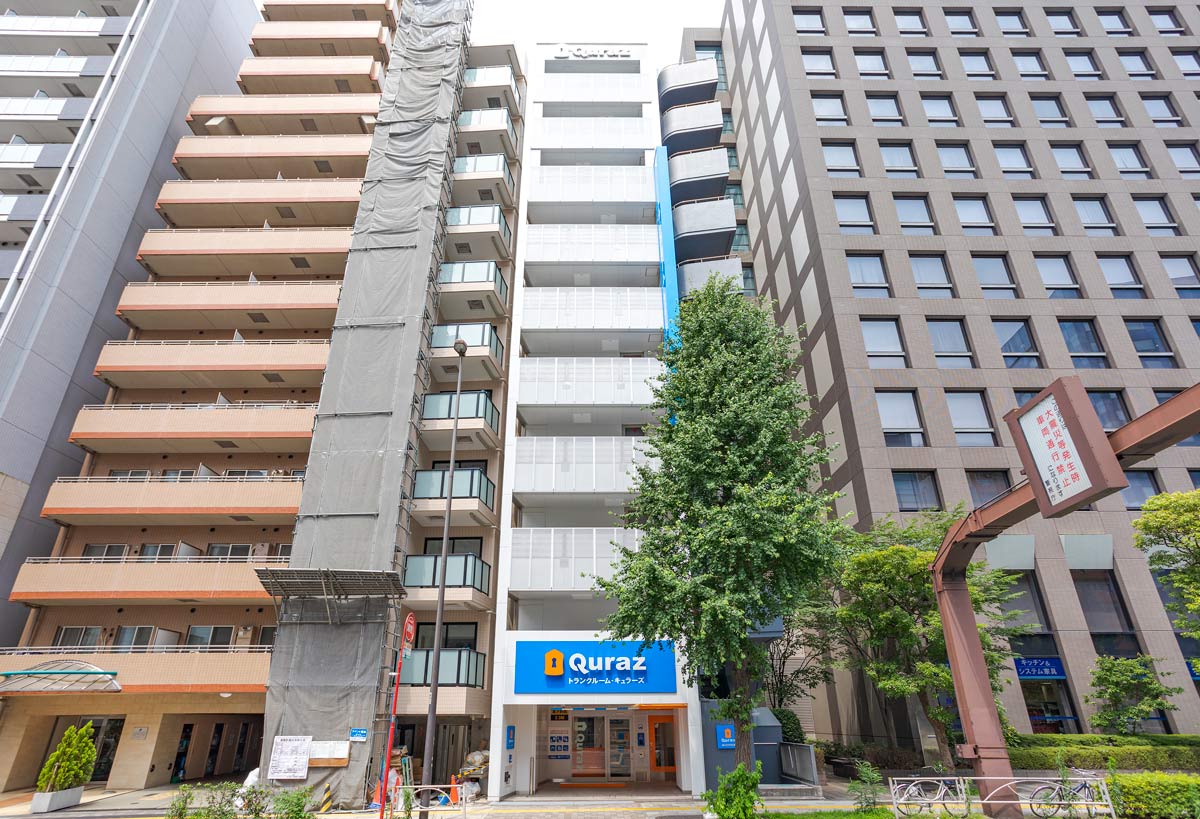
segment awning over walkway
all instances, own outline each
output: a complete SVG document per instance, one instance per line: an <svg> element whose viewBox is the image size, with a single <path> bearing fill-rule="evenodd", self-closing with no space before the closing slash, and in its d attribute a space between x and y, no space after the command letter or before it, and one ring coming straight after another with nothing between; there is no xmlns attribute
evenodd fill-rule
<svg viewBox="0 0 1200 819"><path fill-rule="evenodd" d="M47 693L80 693L121 692L121 685L115 680L116 672L103 670L86 662L71 660L53 660L22 670L0 672L0 695Z"/></svg>

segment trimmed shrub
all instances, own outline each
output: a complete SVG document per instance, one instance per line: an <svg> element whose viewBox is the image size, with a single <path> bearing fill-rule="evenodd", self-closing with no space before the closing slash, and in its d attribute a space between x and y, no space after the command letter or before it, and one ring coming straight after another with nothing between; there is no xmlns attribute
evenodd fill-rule
<svg viewBox="0 0 1200 819"><path fill-rule="evenodd" d="M1123 770L1163 770L1200 771L1200 748L1183 746L1091 745L1032 748L1014 748L1009 750L1010 760L1014 769L1033 770L1057 769L1061 757L1061 763L1068 766L1096 770L1105 769L1111 761L1115 768Z"/></svg>
<svg viewBox="0 0 1200 819"><path fill-rule="evenodd" d="M772 713L781 725L783 741L789 743L804 744L806 739L803 727L799 718L794 712L785 708L772 708Z"/></svg>
<svg viewBox="0 0 1200 819"><path fill-rule="evenodd" d="M1200 798L1200 776L1185 774L1139 773L1135 774L1115 774L1109 778L1109 787L1120 791L1123 809L1120 814L1125 819L1191 819L1196 805Z"/></svg>
<svg viewBox="0 0 1200 819"><path fill-rule="evenodd" d="M1020 734L1015 742L1011 743L1012 747L1036 748L1043 747L1104 746L1177 746L1200 747L1200 735L1186 734L1149 734L1127 735L1097 734Z"/></svg>
<svg viewBox="0 0 1200 819"><path fill-rule="evenodd" d="M90 720L82 728L68 727L55 750L48 757L37 779L37 791L48 792L67 790L84 785L91 779L97 755L93 738L94 730Z"/></svg>
<svg viewBox="0 0 1200 819"><path fill-rule="evenodd" d="M718 769L718 788L714 791L706 791L703 795L708 811L714 814L720 819L753 819L762 803L758 796L758 788L761 778L762 762L757 761L753 772L748 771L743 763L739 763L734 771L723 773Z"/></svg>

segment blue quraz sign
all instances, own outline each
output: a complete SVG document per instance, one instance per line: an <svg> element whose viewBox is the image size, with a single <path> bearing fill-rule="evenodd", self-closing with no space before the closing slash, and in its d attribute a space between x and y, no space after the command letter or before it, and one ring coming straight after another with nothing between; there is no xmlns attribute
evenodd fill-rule
<svg viewBox="0 0 1200 819"><path fill-rule="evenodd" d="M677 691L674 647L671 641L662 641L651 645L639 654L640 643L633 641L566 641L517 641L515 647L514 694L572 694L576 695L626 693L673 693Z"/></svg>
<svg viewBox="0 0 1200 819"><path fill-rule="evenodd" d="M1065 669L1061 659L1056 657L1048 658L1027 658L1019 657L1014 657L1015 668L1019 679L1066 679Z"/></svg>

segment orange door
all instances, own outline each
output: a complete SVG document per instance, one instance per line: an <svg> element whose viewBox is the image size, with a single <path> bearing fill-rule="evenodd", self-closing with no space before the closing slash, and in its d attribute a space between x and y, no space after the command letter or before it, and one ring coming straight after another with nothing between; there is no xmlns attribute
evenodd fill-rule
<svg viewBox="0 0 1200 819"><path fill-rule="evenodd" d="M650 738L650 767L652 771L674 773L676 769L676 755L674 725L674 717L669 715L665 716L649 716L648 723Z"/></svg>

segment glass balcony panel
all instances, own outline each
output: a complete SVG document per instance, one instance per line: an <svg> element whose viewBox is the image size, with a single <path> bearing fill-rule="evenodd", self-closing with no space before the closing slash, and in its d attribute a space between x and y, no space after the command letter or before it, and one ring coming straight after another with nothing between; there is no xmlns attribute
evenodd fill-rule
<svg viewBox="0 0 1200 819"><path fill-rule="evenodd" d="M485 594L490 592L491 566L473 554L459 554L449 556L446 570L447 588L474 588ZM409 555L405 563L404 585L411 588L428 588L437 587L439 580L438 573L441 559L441 555Z"/></svg>
<svg viewBox="0 0 1200 819"><path fill-rule="evenodd" d="M482 469L456 469L454 474L453 491L453 498L474 498L482 501L489 509L494 508L495 485L484 473ZM414 499L441 499L446 497L449 474L447 470L421 470L416 472L414 484Z"/></svg>
<svg viewBox="0 0 1200 819"><path fill-rule="evenodd" d="M494 430L499 431L499 412L486 392L466 392L462 394L458 413L458 418L483 418ZM424 396L422 418L426 420L448 420L454 418L454 395L446 393L437 393Z"/></svg>
<svg viewBox="0 0 1200 819"><path fill-rule="evenodd" d="M440 266L438 277L438 284L482 283L493 283L502 302L507 303L508 285L501 273L499 267L495 262L487 261L445 263Z"/></svg>
<svg viewBox="0 0 1200 819"><path fill-rule="evenodd" d="M484 669L486 665L486 655L467 649L443 649L441 653L438 673L439 685L483 688ZM400 676L400 685L425 686L430 684L432 669L432 649L415 649L403 663Z"/></svg>

